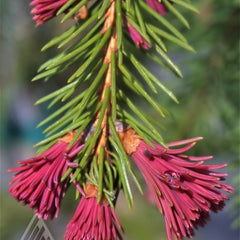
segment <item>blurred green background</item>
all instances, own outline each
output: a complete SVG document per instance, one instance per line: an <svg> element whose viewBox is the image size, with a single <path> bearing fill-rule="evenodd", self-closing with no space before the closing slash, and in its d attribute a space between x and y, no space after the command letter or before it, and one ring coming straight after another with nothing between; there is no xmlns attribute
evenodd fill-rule
<svg viewBox="0 0 240 240"><path fill-rule="evenodd" d="M236 190L224 210L220 213L211 215L213 221L209 222L207 226L198 230L195 237L196 240L237 240L240 236L239 228L240 202L239 190L240 178L239 143L240 137L239 106L240 76L239 53L240 5L239 1L215 0L197 0L193 2L200 10L199 15L190 13L183 9L184 14L192 25L190 30L185 29L169 14L168 19L184 33L192 46L196 49L197 54L189 53L173 45L169 45L170 54L183 71L184 79L177 79L171 74L154 66L149 66L152 70L176 95L180 101L180 105L175 104L164 94L159 94L159 100L170 112L170 116L162 122L166 128L162 133L166 142L201 135L206 139L195 147L194 154L204 155L213 154L217 163L227 162L229 166L226 170L229 174L228 183L234 184ZM35 28L34 23L31 19L29 1L19 0L2 0L0 5L1 63L0 87L1 91L0 102L1 106L0 125L1 148L0 153L1 160L0 217L0 240L17 240L21 237L31 218L33 213L27 206L23 207L8 195L8 182L11 178L11 174L6 174L6 169L14 167L17 160L22 160L35 154L32 145L43 138L41 130L35 128L38 122L48 114L45 106L34 106L35 101L49 92L64 84L65 74L60 75L57 79L46 83L42 81L31 83L30 81L36 73L38 66L57 52L56 48L40 54L40 49L46 42L66 28L66 25L58 25L59 18L49 22L43 26ZM135 205L132 211L128 211L123 195L119 199L117 205L117 212L125 230L127 240L166 240L163 220L155 207L151 205L135 190ZM58 219L47 223L52 233L56 239L61 239L67 223L73 214L77 201L72 200L75 196L70 188L63 202L61 213ZM153 116L156 114L143 103L140 106Z"/></svg>

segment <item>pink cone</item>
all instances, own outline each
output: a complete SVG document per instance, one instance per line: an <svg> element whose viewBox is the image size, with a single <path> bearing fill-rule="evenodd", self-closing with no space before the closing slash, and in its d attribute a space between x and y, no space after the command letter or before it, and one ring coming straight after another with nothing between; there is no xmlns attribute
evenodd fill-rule
<svg viewBox="0 0 240 240"><path fill-rule="evenodd" d="M34 19L37 23L37 26L41 25L45 22L56 16L57 11L67 2L69 1L67 0L34 0L29 4L36 6L32 9L31 13L34 14L33 21Z"/></svg>
<svg viewBox="0 0 240 240"><path fill-rule="evenodd" d="M74 215L67 226L64 238L67 240L122 240L121 232L123 231L114 209L108 204L107 200L104 200L99 203L97 202L96 193L90 192L92 194L86 193L86 197L82 197ZM91 186L92 184L89 183L86 185L92 188L96 188Z"/></svg>
<svg viewBox="0 0 240 240"><path fill-rule="evenodd" d="M63 176L69 167L77 167L76 163L71 162L72 158L84 147L80 145L78 140L68 151L67 148L70 142L64 140L64 137L61 141L61 139L50 148L39 156L26 160L17 162L22 166L13 169L9 169L8 172L17 172L9 184L14 184L9 190L9 191L15 199L29 205L31 209L35 209L35 213L40 217L46 219L50 216L52 218L58 216L60 207L60 204L67 187L67 180L60 182L61 177Z"/></svg>
<svg viewBox="0 0 240 240"><path fill-rule="evenodd" d="M140 34L131 24L127 23L127 29L130 36L133 41L137 47L138 47L142 46L141 47L147 50L151 47L150 45Z"/></svg>
<svg viewBox="0 0 240 240"><path fill-rule="evenodd" d="M184 140L167 144L170 149L164 149L161 145L154 143L155 148L147 145L142 139L135 152L131 155L142 173L159 210L164 216L168 240L174 239L181 240L185 237L193 237L194 233L194 228L198 226L203 226L209 218L210 209L216 212L224 207L224 200L229 198L221 191L233 193L233 188L230 186L219 181L224 180L227 174L213 171L227 166L226 164L210 165L204 163L212 158L212 156L197 157L185 155L185 152L192 148L202 137L198 137L190 139ZM183 147L173 149L170 147L177 147L182 145L187 145Z"/></svg>
<svg viewBox="0 0 240 240"><path fill-rule="evenodd" d="M164 3L162 3L157 0L146 0L146 2L149 6L150 7L161 15L164 16L167 14L165 13L169 10L165 7Z"/></svg>

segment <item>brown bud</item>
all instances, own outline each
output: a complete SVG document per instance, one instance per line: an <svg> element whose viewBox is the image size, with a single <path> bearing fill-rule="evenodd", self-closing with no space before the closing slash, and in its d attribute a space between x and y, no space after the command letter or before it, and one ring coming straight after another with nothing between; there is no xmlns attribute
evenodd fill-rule
<svg viewBox="0 0 240 240"><path fill-rule="evenodd" d="M88 15L88 11L86 3L85 5L80 8L78 12L75 13L74 18L75 20L82 19L86 19Z"/></svg>
<svg viewBox="0 0 240 240"><path fill-rule="evenodd" d="M98 188L94 185L92 183L88 182L86 185L85 190L85 197L88 198L94 197L97 198Z"/></svg>
<svg viewBox="0 0 240 240"><path fill-rule="evenodd" d="M136 132L136 131L129 127L128 127L122 131L118 132L120 138L122 142L124 148L127 153L128 154L130 155L136 152L138 145L139 147L140 142L142 139Z"/></svg>
<svg viewBox="0 0 240 240"><path fill-rule="evenodd" d="M91 183L89 181L86 185L85 190L85 198L97 198L98 192L98 188L94 185ZM107 200L103 195L100 202L100 204L104 205L108 204L108 201Z"/></svg>
<svg viewBox="0 0 240 240"><path fill-rule="evenodd" d="M61 141L66 143L70 143L74 137L76 133L77 132L71 131L69 131L66 135L59 139L58 141Z"/></svg>

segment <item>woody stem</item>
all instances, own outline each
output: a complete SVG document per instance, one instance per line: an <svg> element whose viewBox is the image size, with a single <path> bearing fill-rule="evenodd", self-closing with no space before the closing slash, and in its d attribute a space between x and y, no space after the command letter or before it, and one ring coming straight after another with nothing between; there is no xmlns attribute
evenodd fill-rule
<svg viewBox="0 0 240 240"><path fill-rule="evenodd" d="M100 98L100 102L103 103L105 99L104 98L106 94L106 90L111 88L112 72L112 67L111 58L112 52L116 51L117 38L116 31L115 27L112 31L112 35L109 41L103 63L108 63L107 73L106 74L104 84L102 89ZM108 116L111 112L111 102L109 101L106 109L104 115L101 125L101 130L102 130L98 143L95 154L98 156L100 155L100 150L102 147L105 148L107 144L107 134L108 130L107 125L107 120ZM111 5L108 10L106 14L106 20L102 32L104 32L115 23L115 1L112 1ZM99 111L96 117L94 124L95 127L99 120L100 111Z"/></svg>

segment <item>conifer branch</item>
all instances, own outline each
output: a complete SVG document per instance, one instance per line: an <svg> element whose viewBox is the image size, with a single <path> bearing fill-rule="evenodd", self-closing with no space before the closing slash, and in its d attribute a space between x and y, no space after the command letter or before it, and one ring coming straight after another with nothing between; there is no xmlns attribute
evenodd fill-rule
<svg viewBox="0 0 240 240"><path fill-rule="evenodd" d="M163 119L168 115L168 111L156 100L156 96L163 92L178 104L177 98L172 91L159 80L148 68L143 60L154 62L182 79L183 75L177 64L170 59L168 52L169 42L194 53L194 50L180 31L164 16L169 13L189 30L190 26L184 15L178 9L178 5L192 12L198 11L187 1L181 0L122 0L104 0L100 1L78 0L34 0L31 5L36 5L32 12L38 26L54 17L64 13L61 23L74 18L75 24L43 46L42 52L55 45L61 52L41 65L33 81L42 79L46 81L71 68L75 68L74 72L67 78L64 86L39 99L35 105L48 102L48 109L61 102L60 107L39 123L38 127L44 126L45 139L36 144L39 155L34 158L19 162L22 166L8 171L13 172L20 171L11 181L18 183L9 190L15 198L30 204L30 208L35 208L38 215L46 219L58 215L60 202L69 184L74 184L76 188L76 199L81 198L79 205L64 235L67 240L80 239L102 239L114 240L121 239L122 229L114 210L119 191L122 189L130 209L134 202L134 196L130 182L133 181L142 194L143 190L132 168L131 159L135 162L148 186L159 210L164 215L168 240L192 236L194 226L205 221L204 217L208 216L210 209L221 209L226 195L220 192L216 188L232 193L233 187L218 182L226 177L226 173L216 173L212 171L226 166L225 164L215 165L204 165L205 161L210 160L213 156L196 157L184 154L203 138L198 137L165 144L157 126L163 128L157 121L149 116L134 102L125 89L147 102ZM31 187L24 186L32 180Z"/></svg>
<svg viewBox="0 0 240 240"><path fill-rule="evenodd" d="M117 152L121 151L121 155L115 155L115 160L119 163L117 169L121 172L119 167L123 165L122 158L126 160L125 165L130 166L118 139L108 138L109 133L113 131L113 126L109 130L109 116L113 121L120 119L134 128L143 139L151 145L151 139L165 145L163 139L155 127L155 123L145 116L132 102L119 87L120 78L123 83L138 95L143 97L164 118L168 112L154 99L154 94L158 94L158 87L168 94L174 101L179 102L172 92L157 79L144 65L139 59L145 55L145 49L153 48L163 60L157 59L154 52L149 52L148 57L172 71L182 78L181 72L166 54L167 50L164 38L175 43L188 50L193 50L181 33L160 15L151 8L143 1L139 0L134 2L116 0L87 4L88 1L68 1L58 10L57 16L73 6L62 19L62 23L72 16L80 16L79 22L60 35L49 42L41 49L44 51L57 44L59 49L73 41L76 41L56 56L42 65L39 69L39 74L34 77L33 82L42 78L47 80L74 65L78 65L76 72L68 78L66 86L47 95L36 102L38 104L51 100L49 108L61 101L65 104L40 123L38 127L42 126L55 119L53 123L44 130L48 137L35 146L41 146L40 152L45 150L45 145L50 146L54 144L57 139L72 130L77 131L76 135L68 146L72 146L89 124L92 126L91 138L87 140L84 148L78 155L74 162L79 163L79 168L76 168L71 177L71 182L76 180L83 185L85 177L81 175L82 169L87 167L92 174L86 176L88 180L91 176L96 179L92 182L99 190L98 201L100 201L104 187L102 173L105 159L111 162L108 158L112 147ZM129 207L132 205L132 195L126 170L123 169L121 176L124 190ZM100 165L101 169L94 171L101 174L95 177L92 165L88 165L88 159L91 155ZM187 21L170 3L163 3L188 27ZM78 90L82 83L91 82L88 88L78 94ZM144 50L139 52L139 56L135 54L135 47L132 43ZM120 102L125 102L132 112L120 106ZM140 77L134 77L135 73L128 68L131 63L131 69L135 69ZM62 180L66 179L73 169L71 169L63 176ZM151 94L143 86L143 82L148 85ZM130 175L136 180L131 170L127 167ZM160 24L165 28L155 27ZM136 121L136 116L142 121ZM149 17L143 17L143 13ZM137 180L136 184L140 188Z"/></svg>

